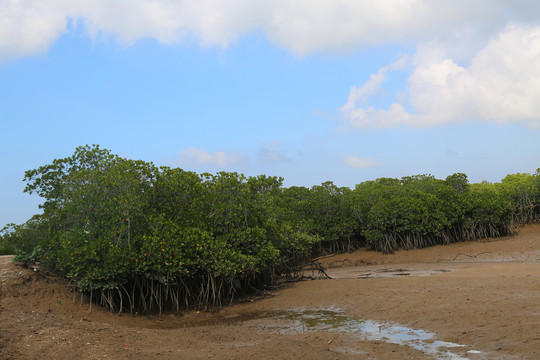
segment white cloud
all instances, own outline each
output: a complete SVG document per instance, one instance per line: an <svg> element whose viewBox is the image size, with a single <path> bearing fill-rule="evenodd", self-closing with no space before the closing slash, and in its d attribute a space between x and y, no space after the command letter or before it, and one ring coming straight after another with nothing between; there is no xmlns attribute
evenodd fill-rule
<svg viewBox="0 0 540 360"><path fill-rule="evenodd" d="M61 34L66 32L66 14L61 10L51 6L45 2L32 1L0 0L0 61L17 57L37 54L45 52L56 40Z"/></svg>
<svg viewBox="0 0 540 360"><path fill-rule="evenodd" d="M190 0L184 1L152 0L0 0L0 60L45 52L58 37L67 31L67 19L72 19L77 23L81 23L92 38L113 37L124 45L129 45L141 38L153 38L163 43L174 43L193 40L203 45L225 47L251 31L262 30L270 41L298 55L305 55L316 51L329 52L347 52L363 47L401 41L416 42L437 39L458 44L460 50L467 48L466 44L485 40L487 36L505 25L509 19L531 23L538 23L540 16L540 7L533 1L479 0L472 2L468 0L381 0L377 1L365 0Z"/></svg>
<svg viewBox="0 0 540 360"><path fill-rule="evenodd" d="M347 102L341 109L346 116L350 124L359 128L366 128L377 127L379 128L392 127L398 118L400 122L406 121L409 116L401 105L397 104L392 104L388 110L378 110L371 106L365 106L368 102L370 96L376 94L381 88L386 78L386 73L390 71L400 70L406 67L408 59L405 55L394 63L382 68L376 73L371 75L370 79L366 83L361 86L351 88Z"/></svg>
<svg viewBox="0 0 540 360"><path fill-rule="evenodd" d="M380 89L386 78L387 71L400 70L407 66L408 56L402 56L399 60L389 65L382 68L376 73L371 75L370 79L363 85L358 87L352 87L350 93L347 104L344 106L344 110L350 109L352 110L357 102L365 100L369 96L374 94Z"/></svg>
<svg viewBox="0 0 540 360"><path fill-rule="evenodd" d="M179 163L184 166L186 165L197 166L201 165L205 166L220 167L244 167L247 161L247 157L240 153L229 153L221 151L210 153L194 147L190 147L181 151Z"/></svg>
<svg viewBox="0 0 540 360"><path fill-rule="evenodd" d="M540 127L540 27L513 23L497 36L492 38L482 49L475 54L469 66L461 66L446 56L443 45L438 46L430 45L420 46L412 62L413 69L408 80L409 105L399 101L384 109L378 109L365 105L372 94L381 88L386 72L391 69L385 66L363 86L352 88L347 102L341 109L348 123L357 128L386 128L401 125L420 127L476 120L500 123L513 122L521 122L536 128ZM410 112L405 109L409 106L414 110Z"/></svg>
<svg viewBox="0 0 540 360"><path fill-rule="evenodd" d="M349 154L345 157L344 162L346 165L357 168L370 168L380 166L385 164L383 163L371 158L360 158Z"/></svg>
<svg viewBox="0 0 540 360"><path fill-rule="evenodd" d="M0 61L44 53L61 35L71 31L68 21L87 32L92 39L113 38L126 47L143 38L152 38L164 44L194 41L204 46L226 47L249 32L262 31L269 40L295 54L304 55L314 52L346 52L368 46L400 42L419 44L417 54L411 59L402 58L399 62L383 68L362 86L352 88L347 102L341 109L351 125L361 128L381 128L399 125L426 126L477 119L502 123L510 121L527 123L531 127L539 128L540 61L539 50L540 8L535 1L470 0L382 0L378 1L344 0L191 0L184 1L152 0L0 0ZM408 81L408 95L386 108L381 109L370 106L368 101L383 85L389 73L402 68L406 62L413 68ZM515 22L505 28L510 19Z"/></svg>
<svg viewBox="0 0 540 360"><path fill-rule="evenodd" d="M266 8L263 1L232 0L228 1L212 0L182 1L178 2L166 0L33 0L0 0L0 61L25 56L45 53L58 37L68 31L68 19L84 27L89 36L93 39L112 37L125 47L142 38L153 38L162 43L169 44L196 39L201 45L213 45L225 47L247 32L259 27L261 20L258 15Z"/></svg>

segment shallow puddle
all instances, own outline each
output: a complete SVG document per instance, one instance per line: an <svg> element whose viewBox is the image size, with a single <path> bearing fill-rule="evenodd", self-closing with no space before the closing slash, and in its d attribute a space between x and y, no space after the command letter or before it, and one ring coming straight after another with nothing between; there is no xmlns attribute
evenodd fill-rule
<svg viewBox="0 0 540 360"><path fill-rule="evenodd" d="M188 328L206 326L241 326L263 331L270 331L285 335L293 335L308 332L327 331L347 334L361 341L380 341L410 347L430 355L436 359L447 360L487 359L487 354L465 345L437 340L434 333L419 329L415 329L394 323L359 319L348 316L338 309L307 309L301 308L281 311L271 311L248 313L240 313L224 315L204 313L178 318L174 317L157 319L150 328L170 329L177 328ZM354 353L356 349L352 347L336 350L343 352Z"/></svg>
<svg viewBox="0 0 540 360"><path fill-rule="evenodd" d="M327 271L328 275L333 279L350 279L373 278L383 278L405 276L429 276L452 271L451 269L406 269L402 268L390 269L385 268L381 269L372 269L370 270L354 268L345 268L343 269L336 269L332 271Z"/></svg>
<svg viewBox="0 0 540 360"><path fill-rule="evenodd" d="M449 342L440 341L435 339L435 334L427 331L409 328L398 324L377 322L370 320L362 320L349 317L337 310L332 309L318 310L304 310L300 309L275 313L271 316L264 319L246 321L244 325L278 332L282 334L297 334L305 332L324 331L334 331L352 334L360 340L365 341L381 341L401 345L408 346L434 356L437 359L470 359L466 357L474 353L473 359L483 358L481 351L471 350L468 346Z"/></svg>

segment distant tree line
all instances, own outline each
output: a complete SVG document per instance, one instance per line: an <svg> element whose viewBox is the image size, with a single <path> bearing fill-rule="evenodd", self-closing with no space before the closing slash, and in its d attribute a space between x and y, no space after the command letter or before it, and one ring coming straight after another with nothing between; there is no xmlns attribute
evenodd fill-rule
<svg viewBox="0 0 540 360"><path fill-rule="evenodd" d="M534 174L509 174L499 183L469 184L466 174L456 173L441 181L430 175L417 175L399 179L385 178L360 183L353 189L335 186L331 181L312 187L283 187L282 178L265 176L249 177L236 173L199 174L177 168L157 167L148 162L124 159L97 145L76 148L74 155L25 172L26 192L35 193L44 199L42 212L21 225L10 224L0 232L0 252L6 254L17 253L16 260L28 264L37 262L52 271L71 280L76 290L88 295L94 301L117 311L145 313L175 310L192 307L207 309L225 304L237 297L272 284L279 278L290 276L314 257L330 253L350 251L361 247L386 252L513 234L516 225L540 221L540 169Z"/></svg>

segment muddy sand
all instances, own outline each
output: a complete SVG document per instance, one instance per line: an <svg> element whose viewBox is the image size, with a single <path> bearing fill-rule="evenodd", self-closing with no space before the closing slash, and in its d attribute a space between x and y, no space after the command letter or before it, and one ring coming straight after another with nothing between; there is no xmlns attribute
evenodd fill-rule
<svg viewBox="0 0 540 360"><path fill-rule="evenodd" d="M70 293L66 281L15 265L9 256L0 257L0 359L540 359L540 224L520 228L518 235L500 239L490 239L395 253L390 255L360 251L320 259L332 279L318 279L286 284L262 296L251 298L215 313L191 312L179 315L173 314L146 317L113 314L94 305L90 311L88 303L82 303Z"/></svg>

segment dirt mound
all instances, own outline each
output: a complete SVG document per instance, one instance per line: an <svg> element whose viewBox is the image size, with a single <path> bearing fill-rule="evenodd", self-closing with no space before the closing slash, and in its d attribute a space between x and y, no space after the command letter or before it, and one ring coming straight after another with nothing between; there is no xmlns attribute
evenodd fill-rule
<svg viewBox="0 0 540 360"><path fill-rule="evenodd" d="M71 290L68 282L39 270L28 269L15 265L9 256L0 257L0 359L148 359L152 358L173 359L349 359L442 358L489 359L493 358L540 359L540 224L522 228L516 236L500 239L491 239L409 251L402 251L389 255L363 251L329 257L320 260L333 279L289 283L263 298L253 299L225 308L215 314L191 312L183 314L145 317L113 314L96 306L91 307ZM405 335L391 335L392 329L406 329ZM414 337L411 343L401 339L407 337Z"/></svg>

